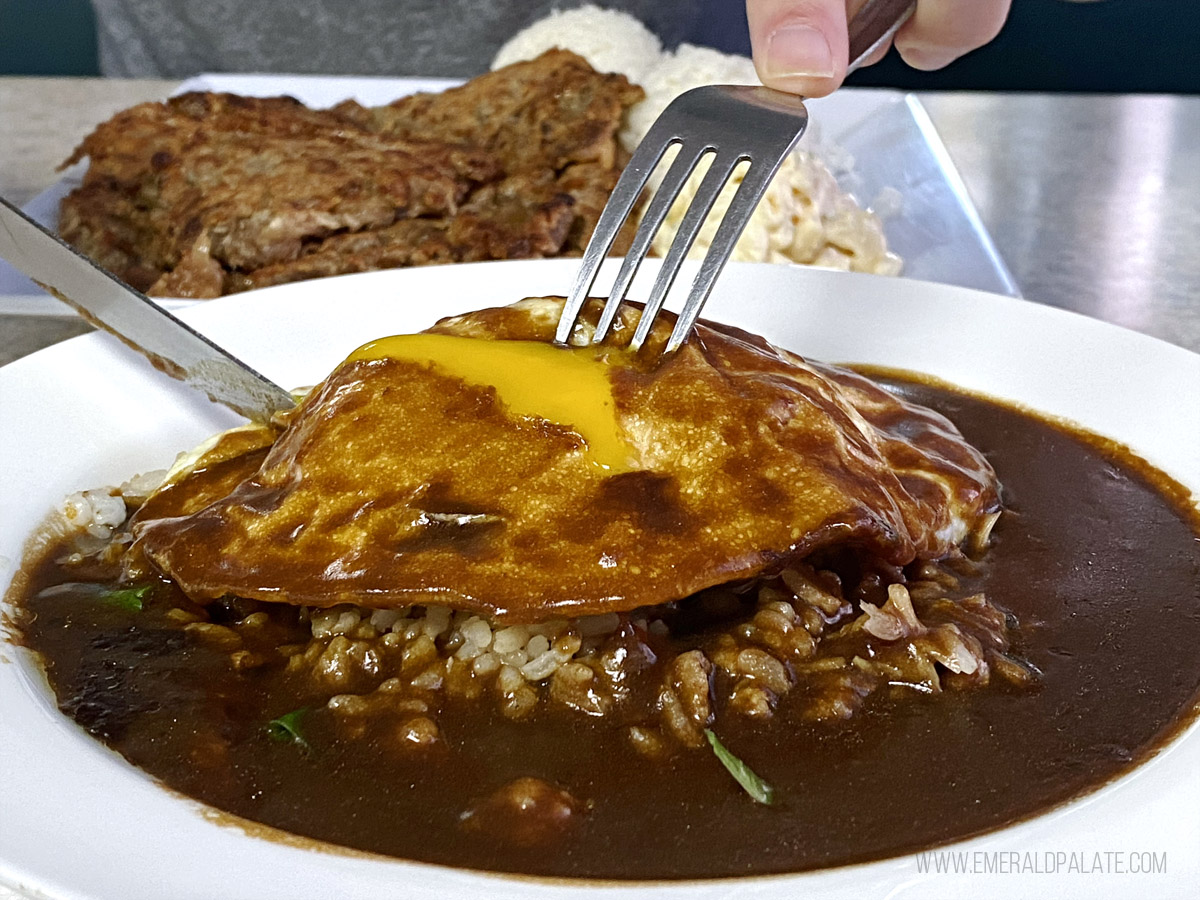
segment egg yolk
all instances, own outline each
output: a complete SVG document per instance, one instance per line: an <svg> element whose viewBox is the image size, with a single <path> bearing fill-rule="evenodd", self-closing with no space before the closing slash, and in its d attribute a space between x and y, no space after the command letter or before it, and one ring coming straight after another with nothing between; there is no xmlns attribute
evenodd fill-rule
<svg viewBox="0 0 1200 900"><path fill-rule="evenodd" d="M514 416L540 418L568 428L584 439L586 459L612 474L636 469L635 454L618 422L608 365L593 348L563 348L542 342L493 340L438 334L407 334L382 338L365 344L350 355L346 362L392 358L424 363L472 384L494 386L499 399Z"/></svg>

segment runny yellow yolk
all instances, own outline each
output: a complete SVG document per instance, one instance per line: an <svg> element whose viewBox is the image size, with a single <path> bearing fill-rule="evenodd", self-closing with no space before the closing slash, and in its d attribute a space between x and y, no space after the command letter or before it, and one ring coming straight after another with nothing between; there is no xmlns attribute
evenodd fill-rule
<svg viewBox="0 0 1200 900"><path fill-rule="evenodd" d="M430 364L471 384L494 386L501 401L514 416L540 418L566 427L580 435L586 443L585 456L595 465L613 474L634 469L634 452L618 422L608 366L592 348L563 348L537 341L492 340L437 334L408 334L382 338L363 345L348 356L347 362L393 358Z"/></svg>

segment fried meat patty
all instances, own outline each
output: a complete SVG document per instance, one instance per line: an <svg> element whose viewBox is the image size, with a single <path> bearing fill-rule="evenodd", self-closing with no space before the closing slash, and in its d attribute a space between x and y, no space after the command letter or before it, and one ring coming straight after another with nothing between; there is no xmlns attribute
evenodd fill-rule
<svg viewBox="0 0 1200 900"><path fill-rule="evenodd" d="M443 94L419 94L373 110L349 101L329 110L310 109L288 97L256 98L214 93L192 93L122 111L87 136L64 166L89 158L83 184L62 201L60 231L65 239L135 287L160 296L205 297L308 278L400 266L569 254L582 250L623 163L616 137L625 110L643 95L622 76L597 74L581 57L554 50L540 58L491 73Z"/></svg>

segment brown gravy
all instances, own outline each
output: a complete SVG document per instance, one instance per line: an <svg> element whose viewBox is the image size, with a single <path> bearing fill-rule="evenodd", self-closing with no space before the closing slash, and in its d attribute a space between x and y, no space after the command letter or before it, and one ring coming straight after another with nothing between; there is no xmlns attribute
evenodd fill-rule
<svg viewBox="0 0 1200 900"><path fill-rule="evenodd" d="M405 761L374 738L340 742L322 709L305 716L306 750L267 738L262 724L305 703L277 671L234 678L220 655L189 640L152 605L137 614L110 605L84 602L87 589L45 588L82 577L55 565L53 551L31 565L21 627L25 643L40 654L61 708L85 728L168 785L224 810L292 832L378 853L463 867L536 874L617 878L681 878L796 871L897 855L1013 823L1100 786L1149 755L1191 718L1200 688L1200 517L1187 491L1117 446L1002 405L932 385L876 372L893 389L948 416L990 458L1004 486L1006 507L977 585L1020 622L1015 652L1043 673L1033 693L993 688L917 699L877 696L849 722L810 724L790 715L787 701L766 727L731 719L721 727L725 744L775 787L779 802L769 808L751 802L708 751L681 752L662 765L648 762L606 721L550 708L532 722L507 721L491 707L445 706L437 720L446 739L435 752ZM528 774L565 786L586 805L558 841L529 850L462 824L461 813L501 784Z"/></svg>

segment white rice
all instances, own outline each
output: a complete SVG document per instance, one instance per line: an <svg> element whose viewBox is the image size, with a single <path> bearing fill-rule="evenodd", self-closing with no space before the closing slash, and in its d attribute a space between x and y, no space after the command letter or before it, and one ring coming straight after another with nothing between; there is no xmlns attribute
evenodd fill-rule
<svg viewBox="0 0 1200 900"><path fill-rule="evenodd" d="M367 610L352 605L308 610L312 636L319 641L341 636L368 641L391 633L408 643L424 636L444 647L444 656L471 663L476 676L486 676L500 672L509 681L518 678L522 682L543 682L584 648L584 638L594 640L615 632L620 624L620 616L612 614L568 620L554 620L534 625L494 625L482 617L441 606L430 605L398 610ZM639 620L642 628L648 624Z"/></svg>
<svg viewBox="0 0 1200 900"><path fill-rule="evenodd" d="M660 40L637 19L625 13L589 5L565 11L553 11L550 15L522 30L501 47L492 63L493 69L534 58L555 47L563 47L583 56L597 71L622 73L634 83L641 84L649 68L657 62L662 51Z"/></svg>
<svg viewBox="0 0 1200 900"><path fill-rule="evenodd" d="M109 486L75 492L65 497L59 509L65 520L68 530L76 534L76 556L80 558L105 550L116 538L117 531L124 524L130 506L138 506L161 485L166 474L165 470L157 470L135 476L117 487Z"/></svg>

